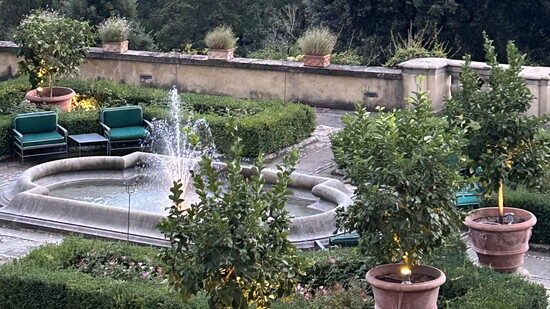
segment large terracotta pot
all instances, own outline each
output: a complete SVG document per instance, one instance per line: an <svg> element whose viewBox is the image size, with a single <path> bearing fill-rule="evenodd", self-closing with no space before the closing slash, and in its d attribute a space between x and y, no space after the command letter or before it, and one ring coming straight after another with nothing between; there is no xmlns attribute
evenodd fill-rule
<svg viewBox="0 0 550 309"><path fill-rule="evenodd" d="M330 56L330 54L322 56L309 55L305 54L303 59L304 65L304 66L313 67L318 67L323 68L329 65L330 65L331 54Z"/></svg>
<svg viewBox="0 0 550 309"><path fill-rule="evenodd" d="M411 269L413 274L426 274L436 279L420 283L407 284L395 283L378 279L375 277L391 274L399 274L403 264L385 264L374 268L368 271L366 276L367 282L372 285L375 301L375 309L437 309L437 300L440 286L444 284L446 280L445 274L437 268L421 265L412 267Z"/></svg>
<svg viewBox="0 0 550 309"><path fill-rule="evenodd" d="M68 111L71 105L72 99L76 94L72 89L64 87L51 87L54 89L50 95L50 88L47 87L42 89L42 90L39 94L36 88L26 93L25 98L30 101L36 103L45 103L51 105L57 106L60 110Z"/></svg>
<svg viewBox="0 0 550 309"><path fill-rule="evenodd" d="M473 221L483 217L498 216L498 207L488 207L471 211L466 218L464 224L470 228L470 237L472 244L472 248L477 254L480 264L484 266L490 266L495 270L501 272L514 272L523 264L524 254L529 248L529 242L532 232L532 227L536 224L537 218L530 212L522 209L507 207L504 208L504 213L513 212L516 218L521 218L526 221L515 224L490 224L477 222Z"/></svg>

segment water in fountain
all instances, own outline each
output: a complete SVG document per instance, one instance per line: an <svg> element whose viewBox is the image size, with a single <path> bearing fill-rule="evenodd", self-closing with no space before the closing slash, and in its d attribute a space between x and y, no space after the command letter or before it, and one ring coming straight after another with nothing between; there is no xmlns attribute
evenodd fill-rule
<svg viewBox="0 0 550 309"><path fill-rule="evenodd" d="M176 89L174 87L170 92L170 118L152 121L151 147L154 153L161 154L145 164L145 168L138 168L139 177L147 180L142 184L148 187L154 186L167 192L173 181L181 181L186 197L191 194L186 194L194 190L191 184L191 175L190 171L195 170L201 157L205 155L212 157L217 157L213 139L208 124L205 119L197 119L190 108L185 108Z"/></svg>

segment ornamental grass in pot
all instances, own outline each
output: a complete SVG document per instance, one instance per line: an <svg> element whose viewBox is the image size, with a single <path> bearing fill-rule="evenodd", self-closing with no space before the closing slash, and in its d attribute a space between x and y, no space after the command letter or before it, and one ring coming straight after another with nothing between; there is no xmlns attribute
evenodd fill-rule
<svg viewBox="0 0 550 309"><path fill-rule="evenodd" d="M317 28L312 28L307 30L298 40L298 44L304 54L304 66L319 67L325 67L330 65L331 52L332 52L337 41L337 37L328 28L322 27Z"/></svg>
<svg viewBox="0 0 550 309"><path fill-rule="evenodd" d="M98 30L98 34L102 41L102 47L104 51L109 52L120 53L124 53L128 51L128 36L131 30L130 22L126 18L114 16L109 18L105 20L99 25Z"/></svg>
<svg viewBox="0 0 550 309"><path fill-rule="evenodd" d="M462 217L460 211L453 206L455 192L464 187L466 180L457 170L456 165L450 162L465 162L459 153L463 140L463 130L451 127L446 119L435 117L432 112L427 92L418 90L413 98L408 98L408 108L372 116L358 105L354 116L343 116L344 129L332 137L332 146L336 162L345 170L347 176L356 187L354 203L345 210L340 210L337 215L337 226L346 231L356 231L360 234L359 249L368 257L373 258L379 263L390 263L375 267L367 273L367 281L372 285L377 309L397 308L435 309L439 288L445 281L445 275L438 269L420 264L424 255L436 248L445 244L447 237L458 232Z"/></svg>
<svg viewBox="0 0 550 309"><path fill-rule="evenodd" d="M205 39L205 43L209 49L207 53L209 59L219 60L223 60L228 61L234 58L234 52L237 40L237 39L231 27L225 26L220 26L207 33Z"/></svg>
<svg viewBox="0 0 550 309"><path fill-rule="evenodd" d="M507 68L499 65L493 42L484 33L487 65L490 71L487 82L489 87L479 87L482 83L480 78L471 67L470 57L466 56L461 75L462 90L447 100L444 112L451 119L459 119L461 126L468 126L472 129L467 132L467 142L462 151L471 159L469 169L479 180L487 195L498 194L498 207L484 208L472 211L465 219L465 224L469 227L473 250L477 253L481 265L490 266L499 272L514 272L523 264L524 253L528 250L532 227L536 224L536 217L526 210L504 206L504 185L524 185L528 187L536 186L547 170L550 151L546 140L540 137L542 125L548 121L548 117L526 116L534 97L520 75L525 57L519 53L515 45L510 41L507 46L507 57L509 65ZM518 207L522 205L512 205Z"/></svg>
<svg viewBox="0 0 550 309"><path fill-rule="evenodd" d="M57 12L46 10L35 10L26 17L17 28L14 40L19 46L17 56L24 58L19 63L21 71L29 76L29 80L34 89L27 92L26 99L36 103L46 103L58 106L61 110L68 110L75 93L72 89L52 86L57 76L62 75L71 75L78 72L80 65L85 61L87 52L94 42L91 27L87 22L79 21L64 17Z"/></svg>

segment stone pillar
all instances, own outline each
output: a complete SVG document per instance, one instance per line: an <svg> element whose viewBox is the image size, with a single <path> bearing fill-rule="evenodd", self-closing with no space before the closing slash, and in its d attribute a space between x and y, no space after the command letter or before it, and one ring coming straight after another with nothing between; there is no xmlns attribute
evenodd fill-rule
<svg viewBox="0 0 550 309"><path fill-rule="evenodd" d="M423 90L429 91L429 96L432 101L432 107L437 111L442 110L444 103L444 98L451 95L451 76L447 72L447 59L443 58L423 58L419 59L414 59L399 64L399 66L402 70L403 81L404 97L410 97L417 89L417 85ZM423 80L418 80L418 76L424 76Z"/></svg>

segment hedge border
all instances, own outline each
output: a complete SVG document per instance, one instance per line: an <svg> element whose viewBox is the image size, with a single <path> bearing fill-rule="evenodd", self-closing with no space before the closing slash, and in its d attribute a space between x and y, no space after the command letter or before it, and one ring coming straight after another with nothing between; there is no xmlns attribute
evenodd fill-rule
<svg viewBox="0 0 550 309"><path fill-rule="evenodd" d="M295 144L308 137L313 131L315 127L315 110L310 106L278 100L259 100L237 99L229 97L185 93L181 95L181 99L191 111L195 110L195 117L204 117L209 123L212 134L219 152L227 153L232 143L227 126L231 119L235 119L235 123L239 129L237 134L243 141L244 155L250 157L256 157L260 152L271 153ZM145 118L149 120L165 118L169 115L166 107L169 96L167 91L163 90L132 85L127 85L106 80L92 81L73 79L60 80L59 85L70 87L79 93L92 96L101 103L103 107L126 105L141 105L145 107ZM100 133L98 111L74 111L72 112L59 112L59 123L69 130L69 134ZM4 106L6 111L13 109L17 102L12 102L14 97L24 97L24 93L28 83L24 78L19 78L0 83L0 106ZM0 155L6 155L12 153L11 116L0 116Z"/></svg>

